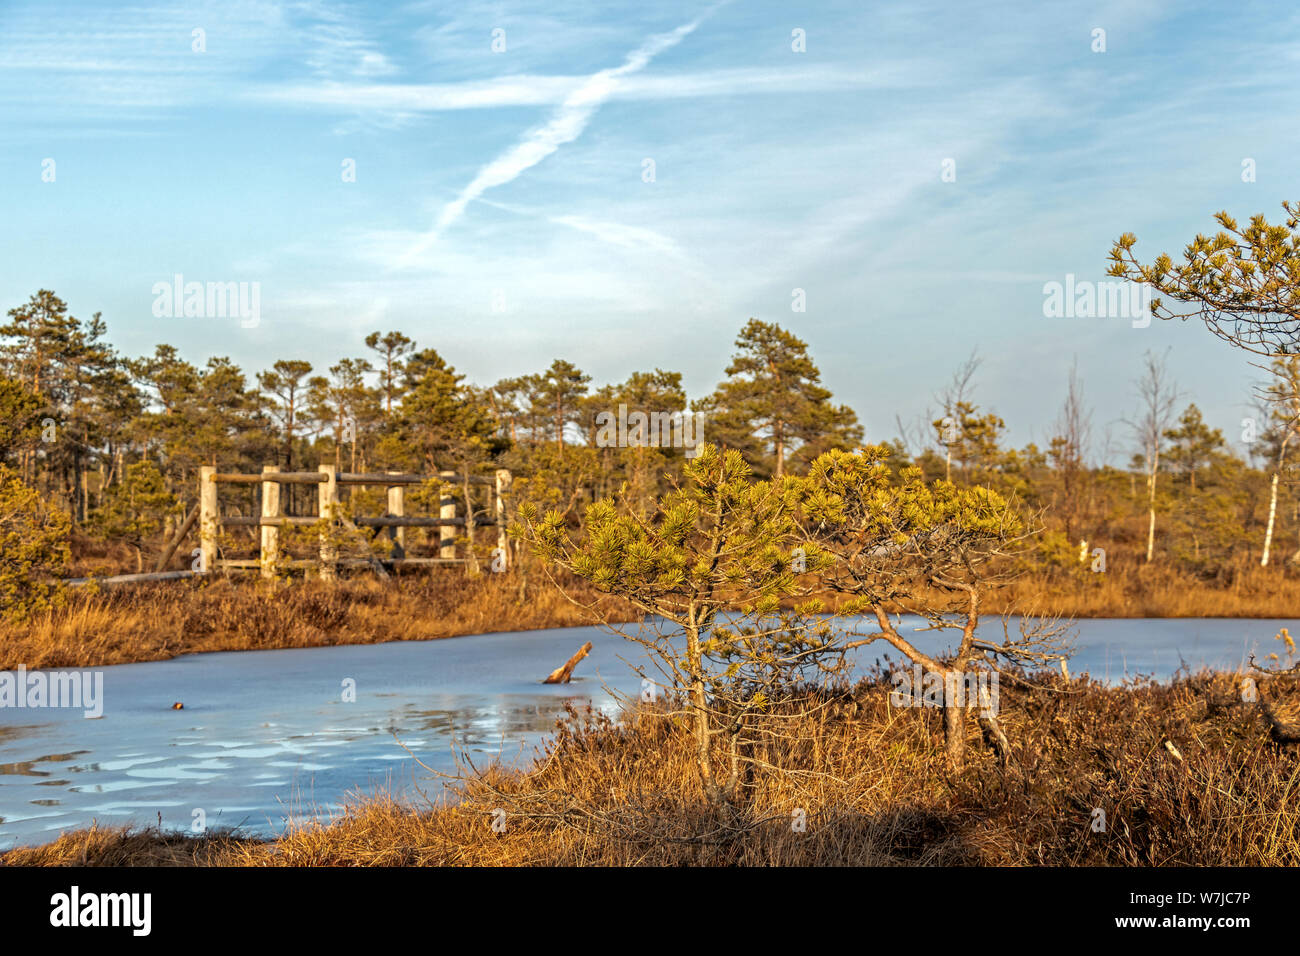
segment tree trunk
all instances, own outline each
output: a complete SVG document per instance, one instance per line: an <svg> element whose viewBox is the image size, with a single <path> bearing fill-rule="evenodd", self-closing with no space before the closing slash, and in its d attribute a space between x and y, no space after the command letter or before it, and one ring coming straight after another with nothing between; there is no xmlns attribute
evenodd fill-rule
<svg viewBox="0 0 1300 956"><path fill-rule="evenodd" d="M1269 513L1261 561L1261 566L1267 566L1269 562L1272 538L1275 526L1275 519L1277 503L1279 478L1283 463L1283 457L1285 453L1285 441L1278 457L1278 462L1271 483L1270 502Z"/></svg>
<svg viewBox="0 0 1300 956"><path fill-rule="evenodd" d="M944 672L944 724L946 757L949 769L954 772L961 771L964 762L965 744L965 704L957 704L953 698L953 679L960 683L963 674L953 671Z"/></svg>
<svg viewBox="0 0 1300 956"><path fill-rule="evenodd" d="M464 468L462 472L462 494L465 506L465 518L466 540L468 555L468 567L473 575L479 574L480 568L475 548L475 532L474 509L470 488L468 469Z"/></svg>
<svg viewBox="0 0 1300 956"><path fill-rule="evenodd" d="M693 623L686 627L687 647L687 662L689 669L690 709L693 713L697 768L706 798L716 805L722 801L714 776L711 762L710 731L700 638L698 625Z"/></svg>
<svg viewBox="0 0 1300 956"><path fill-rule="evenodd" d="M999 762L1004 769L1009 765L1011 758L1011 745L991 707L991 702L987 696L987 692L982 690L980 718L980 723L984 731L986 739L996 752Z"/></svg>
<svg viewBox="0 0 1300 956"><path fill-rule="evenodd" d="M1156 520L1156 515L1154 506L1155 502L1156 482L1156 474L1154 470L1148 477L1148 491L1149 523L1147 541L1146 562L1150 563L1153 557L1154 543L1154 532Z"/></svg>
<svg viewBox="0 0 1300 956"><path fill-rule="evenodd" d="M160 555L154 567L154 572L162 572L175 553L180 544L193 527L199 516L200 507L197 502L190 510L173 537Z"/></svg>

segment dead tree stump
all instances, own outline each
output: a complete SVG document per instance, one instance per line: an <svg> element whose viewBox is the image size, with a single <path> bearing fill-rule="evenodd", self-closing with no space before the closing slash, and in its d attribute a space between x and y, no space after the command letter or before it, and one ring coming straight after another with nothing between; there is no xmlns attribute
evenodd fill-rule
<svg viewBox="0 0 1300 956"><path fill-rule="evenodd" d="M547 684L567 683L571 681L572 674L578 663L588 655L593 646L591 642L587 642L561 667L553 671L543 682Z"/></svg>

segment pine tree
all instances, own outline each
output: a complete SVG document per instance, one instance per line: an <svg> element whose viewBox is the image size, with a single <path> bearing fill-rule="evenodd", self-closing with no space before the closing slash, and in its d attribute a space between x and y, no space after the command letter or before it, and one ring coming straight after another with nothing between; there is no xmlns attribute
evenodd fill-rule
<svg viewBox="0 0 1300 956"><path fill-rule="evenodd" d="M862 441L862 430L852 409L831 404L831 392L820 385L820 372L808 354L806 343L776 324L750 319L734 342L738 349L726 371L728 379L720 384L712 395L696 403L696 409L706 414L708 440L740 451L759 473L782 477L792 463L805 465L825 450L850 447Z"/></svg>
<svg viewBox="0 0 1300 956"><path fill-rule="evenodd" d="M787 629L762 625L762 615L774 613L781 600L800 593L793 551L799 488L794 479L756 483L739 452L722 453L707 443L683 469L683 486L656 504L647 520L610 500L597 501L586 510L586 535L575 541L561 510L543 513L531 503L520 507L524 535L544 559L647 612L655 623L637 633L619 632L648 649L672 688L684 692L686 716L695 741L695 766L706 799L717 805L735 798L742 782L741 765L752 760L750 749L769 701L787 691L805 664L815 671L820 657L837 653L819 625ZM741 627L723 617L724 610L739 604L755 615L756 627ZM815 546L804 555L809 571L823 568Z"/></svg>
<svg viewBox="0 0 1300 956"><path fill-rule="evenodd" d="M567 361L556 359L537 381L537 389L534 398L538 413L549 417L553 436L557 447L563 447L565 430L569 424L579 422L581 417L581 400L587 393L591 377Z"/></svg>
<svg viewBox="0 0 1300 956"><path fill-rule="evenodd" d="M464 383L464 378L433 349L425 349L411 365L409 387L400 404L403 440L418 457L421 466L433 472L444 470L464 470L489 460L503 449L499 423L491 416L480 397Z"/></svg>
<svg viewBox="0 0 1300 956"><path fill-rule="evenodd" d="M670 467L680 465L688 451L683 442L686 426L681 416L686 413L687 401L680 373L656 369L652 372L635 372L623 383L604 386L583 400L581 426L590 447L596 448L602 464L596 498L608 497L624 480L628 486L623 498L634 507L644 507L663 490L664 478ZM615 425L621 408L629 418L637 413L647 416L649 434L643 436L629 424L628 447L621 447L611 442L600 448L600 434ZM667 416L677 416L675 425Z"/></svg>
<svg viewBox="0 0 1300 956"><path fill-rule="evenodd" d="M110 489L104 506L96 515L103 534L126 541L135 550L137 571L143 571L143 549L147 539L161 532L165 515L178 511L179 503L177 497L168 491L164 477L153 462L148 460L129 464L124 480Z"/></svg>
<svg viewBox="0 0 1300 956"><path fill-rule="evenodd" d="M367 410L372 396L364 377L373 370L366 359L344 359L329 368L330 377L314 376L308 380L306 393L307 413L320 430L330 430L333 434L334 462L336 470L341 469L342 446L346 443L350 444L350 469L357 472L357 447L366 431Z"/></svg>
<svg viewBox="0 0 1300 956"><path fill-rule="evenodd" d="M1300 353L1300 204L1284 202L1285 222L1271 225L1262 214L1253 216L1248 226L1243 227L1224 210L1213 216L1221 230L1212 237L1199 234L1184 249L1182 263L1176 264L1168 254L1161 254L1149 264L1139 263L1132 251L1137 241L1135 234L1125 233L1112 246L1110 275L1151 286L1160 296L1150 301L1151 314L1163 319L1199 317L1212 333L1241 348L1262 355L1283 355ZM1181 305L1168 305L1165 298Z"/></svg>
<svg viewBox="0 0 1300 956"><path fill-rule="evenodd" d="M284 460L286 470L292 471L294 442L303 426L306 385L303 380L312 372L311 363L300 360L277 360L270 371L258 373L258 382L268 399L267 408L280 427L283 443Z"/></svg>
<svg viewBox="0 0 1300 956"><path fill-rule="evenodd" d="M32 451L41 438L43 413L46 406L39 396L21 383L6 377L0 377L0 465Z"/></svg>
<svg viewBox="0 0 1300 956"><path fill-rule="evenodd" d="M1261 566L1268 566L1276 526L1279 483L1289 456L1300 438L1300 356L1278 356L1269 367L1273 377L1265 390L1267 405L1266 413L1268 426L1259 437L1273 467L1270 489L1269 509L1261 558ZM1291 559L1300 561L1300 548Z"/></svg>
<svg viewBox="0 0 1300 956"><path fill-rule="evenodd" d="M1166 430L1163 437L1171 443L1165 455L1174 473L1187 479L1191 493L1195 495L1197 484L1197 474L1216 460L1224 457L1226 445L1221 430L1211 428L1205 424L1199 408L1192 402L1179 419L1179 427Z"/></svg>
<svg viewBox="0 0 1300 956"><path fill-rule="evenodd" d="M64 594L59 578L66 570L70 557L68 544L70 524L67 514L49 504L13 470L0 463L0 616L14 620L22 620L62 603Z"/></svg>
<svg viewBox="0 0 1300 956"><path fill-rule="evenodd" d="M379 367L380 387L384 402L384 413L386 417L391 417L400 378L403 372L403 359L414 350L414 342L402 333L394 331L382 335L377 331L368 335L364 340L366 346L376 352L380 361Z"/></svg>

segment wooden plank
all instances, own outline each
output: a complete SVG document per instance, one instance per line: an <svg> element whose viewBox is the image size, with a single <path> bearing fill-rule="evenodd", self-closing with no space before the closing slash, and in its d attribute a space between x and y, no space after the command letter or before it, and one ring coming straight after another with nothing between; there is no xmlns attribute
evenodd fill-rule
<svg viewBox="0 0 1300 956"><path fill-rule="evenodd" d="M509 543L507 533L507 523L505 505L505 497L509 492L512 479L511 472L506 469L498 469L495 473L495 523L498 529L497 546L497 552L492 567L494 571L499 567L501 571L507 570L509 563Z"/></svg>
<svg viewBox="0 0 1300 956"><path fill-rule="evenodd" d="M263 578L271 579L275 577L279 553L279 533L277 525L264 523L261 526L260 558L261 574ZM278 466L264 466L263 470L261 518L281 518L279 471Z"/></svg>
<svg viewBox="0 0 1300 956"><path fill-rule="evenodd" d="M406 527L449 527L464 526L465 518L461 517L445 518L441 517L437 518L420 516L396 516L386 515L377 517L364 517L355 519L355 523L361 527L376 527L380 528L393 527L399 528ZM483 523L480 519L479 524Z"/></svg>
<svg viewBox="0 0 1300 956"><path fill-rule="evenodd" d="M466 520L462 517L447 519L419 516L380 516L356 518L354 524L359 527L383 528L459 526L463 526ZM222 518L220 524L224 526L237 527L280 527L293 526L306 527L316 524L320 519L314 516L282 516L267 518L256 516L231 516ZM495 524L480 518L475 520L478 526Z"/></svg>
<svg viewBox="0 0 1300 956"><path fill-rule="evenodd" d="M420 484L430 480L430 476L408 473L348 473L344 472L337 475L337 483L344 484L375 485L392 487L413 484Z"/></svg>
<svg viewBox="0 0 1300 956"><path fill-rule="evenodd" d="M101 577L66 579L63 583L70 586L82 586L92 584L110 585L182 579L197 576L198 572L187 570L139 573Z"/></svg>
<svg viewBox="0 0 1300 956"><path fill-rule="evenodd" d="M440 517L444 523L440 527L439 535L440 547L439 556L446 560L455 559L455 533L453 529L456 517L456 510L455 499L447 494L440 498ZM447 485L458 477L455 472L445 471L439 473L439 477Z"/></svg>
<svg viewBox="0 0 1300 956"><path fill-rule="evenodd" d="M337 489L335 469L333 465L321 464L318 471L327 479L318 486L318 513L320 518L330 523L322 528L320 535L320 572L322 580L331 581L335 579L335 563L338 557L337 548L332 537L334 515L337 513Z"/></svg>
<svg viewBox="0 0 1300 956"><path fill-rule="evenodd" d="M448 559L429 557L410 557L389 563L397 565L410 565L414 566L423 565L465 564L467 560L462 558Z"/></svg>
<svg viewBox="0 0 1300 956"><path fill-rule="evenodd" d="M282 484L321 484L325 479L319 472L280 472L276 469L277 481ZM211 482L245 484L256 484L265 482L265 474L218 473L214 472L209 479Z"/></svg>
<svg viewBox="0 0 1300 956"><path fill-rule="evenodd" d="M387 517L400 519L405 517L405 488L401 484L387 487ZM389 538L392 543L391 558L398 559L405 557L406 545L405 525L399 524L387 524Z"/></svg>
<svg viewBox="0 0 1300 956"><path fill-rule="evenodd" d="M393 487L398 485L419 484L438 478L447 481L446 475L451 475L452 480L459 481L459 477L453 471L434 476L405 473L339 473L336 480L341 484L361 484ZM488 484L494 482L494 477L485 475L470 475L470 482Z"/></svg>
<svg viewBox="0 0 1300 956"><path fill-rule="evenodd" d="M217 537L219 518L217 486L213 478L216 469L211 466L201 466L200 474L200 571L209 572L215 570L217 555Z"/></svg>
<svg viewBox="0 0 1300 956"><path fill-rule="evenodd" d="M407 473L351 473L341 472L336 474L336 483L384 486L393 486L425 483L439 477ZM257 484L264 480L261 474L221 473L214 470L209 480L220 483ZM279 472L281 484L321 484L324 480L319 472ZM471 475L469 481L475 484L492 484L496 478L486 475ZM453 480L460 481L459 477L452 473Z"/></svg>
<svg viewBox="0 0 1300 956"><path fill-rule="evenodd" d="M222 518L220 522L223 526L240 527L267 527L276 528L292 526L304 527L313 525L319 522L320 518L313 516L287 516L265 517L253 515L255 516L231 516Z"/></svg>
<svg viewBox="0 0 1300 956"><path fill-rule="evenodd" d="M466 561L460 558L449 560L430 557L414 557L393 561L381 562L389 565L402 566L463 565ZM220 559L217 563L218 568L230 570L257 570L261 567L259 559ZM317 568L319 563L318 559L293 559L280 562L277 567L291 569ZM374 567L375 559L363 558L341 558L335 564L339 567ZM178 575L182 572L166 572ZM194 572L183 572L189 575Z"/></svg>

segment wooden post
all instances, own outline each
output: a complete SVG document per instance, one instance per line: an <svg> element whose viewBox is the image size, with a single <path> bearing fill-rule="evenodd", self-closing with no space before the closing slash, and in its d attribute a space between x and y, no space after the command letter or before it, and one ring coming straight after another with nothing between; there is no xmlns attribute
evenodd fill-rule
<svg viewBox="0 0 1300 956"><path fill-rule="evenodd" d="M456 534L455 527L451 525L444 525L439 527L440 553L440 559L455 559L455 540ZM440 498L440 517L444 519L454 519L456 515L455 497L444 493ZM456 479L456 473L451 471L443 471L438 473L443 482Z"/></svg>
<svg viewBox="0 0 1300 956"><path fill-rule="evenodd" d="M405 517L404 498L404 486L399 484L387 487L387 514L397 517ZM388 529L389 538L393 543L392 558L397 559L405 558L406 552L405 527L390 527ZM400 472L394 472L390 471L389 474L400 474Z"/></svg>
<svg viewBox="0 0 1300 956"><path fill-rule="evenodd" d="M494 571L499 570L504 571L509 567L508 550L507 519L504 498L508 492L512 479L510 471L506 469L498 469L495 474L495 514L497 526L497 553L494 558L492 567Z"/></svg>
<svg viewBox="0 0 1300 956"><path fill-rule="evenodd" d="M216 469L212 466L201 466L200 471L199 507L200 547L201 572L210 573L216 570L218 511L218 493L217 484L213 479Z"/></svg>
<svg viewBox="0 0 1300 956"><path fill-rule="evenodd" d="M318 468L319 472L326 476L326 480L318 485L318 515L327 522L320 535L320 575L322 580L331 581L336 577L337 550L333 538L334 521L337 503L337 486L335 465L322 463Z"/></svg>
<svg viewBox="0 0 1300 956"><path fill-rule="evenodd" d="M261 541L260 562L261 576L265 579L275 578L279 547L279 527L263 525L261 529ZM263 471L261 516L265 518L281 517L279 481L267 479L280 471L279 466L264 466Z"/></svg>

